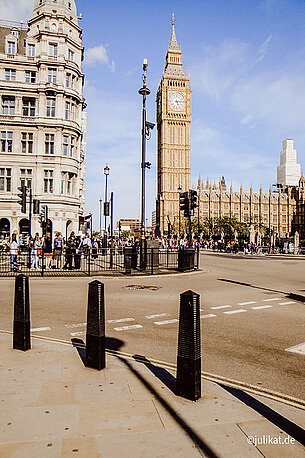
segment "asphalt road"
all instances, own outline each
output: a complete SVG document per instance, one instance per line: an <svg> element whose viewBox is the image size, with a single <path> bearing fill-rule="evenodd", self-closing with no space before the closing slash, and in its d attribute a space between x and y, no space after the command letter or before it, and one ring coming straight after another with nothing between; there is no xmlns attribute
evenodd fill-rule
<svg viewBox="0 0 305 458"><path fill-rule="evenodd" d="M287 292L305 290L305 261L299 258L292 259L201 254L201 272L188 274L156 277L103 278L106 293L107 333L116 349L168 362L176 362L179 306L179 293L191 289L201 295L201 315L203 371L256 385L305 400L305 355L285 350L305 343L305 303L296 302L286 297ZM31 301L31 324L33 334L67 340L74 338L85 339L85 330L88 282L92 279L84 278L38 279L30 279ZM13 298L13 279L0 279L0 330L12 330Z"/></svg>

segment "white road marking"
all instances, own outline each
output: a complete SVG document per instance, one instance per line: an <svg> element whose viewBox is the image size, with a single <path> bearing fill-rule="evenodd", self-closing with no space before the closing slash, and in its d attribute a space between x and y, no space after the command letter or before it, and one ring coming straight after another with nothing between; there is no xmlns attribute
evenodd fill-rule
<svg viewBox="0 0 305 458"><path fill-rule="evenodd" d="M268 308L272 308L274 306L270 305L265 305L263 306L257 306L251 307L251 309L256 310Z"/></svg>
<svg viewBox="0 0 305 458"><path fill-rule="evenodd" d="M154 322L154 324L158 325L162 325L174 323L178 322L178 319L171 319L173 320L169 320Z"/></svg>
<svg viewBox="0 0 305 458"><path fill-rule="evenodd" d="M129 325L131 326L126 326L114 328L114 330L119 331L129 330L134 329L142 328L144 326L140 325Z"/></svg>
<svg viewBox="0 0 305 458"><path fill-rule="evenodd" d="M75 336L73 337L78 336L84 335L87 334L83 331L79 331L81 332L77 332L71 333L71 336Z"/></svg>
<svg viewBox="0 0 305 458"><path fill-rule="evenodd" d="M222 313L229 314L234 314L243 312L247 312L247 310L243 309L238 309L240 310L227 311Z"/></svg>
<svg viewBox="0 0 305 458"><path fill-rule="evenodd" d="M284 351L292 352L300 354L305 355L305 343L303 343L298 345L297 345L289 348Z"/></svg>
<svg viewBox="0 0 305 458"><path fill-rule="evenodd" d="M265 302L277 301L281 299L279 298L272 298L263 300Z"/></svg>
<svg viewBox="0 0 305 458"><path fill-rule="evenodd" d="M218 315L212 314L205 314L207 315L202 315L201 314L200 319L207 318L215 317Z"/></svg>
<svg viewBox="0 0 305 458"><path fill-rule="evenodd" d="M135 319L133 318L122 318L124 319L111 320L107 320L108 323L115 323L128 322L135 321Z"/></svg>
<svg viewBox="0 0 305 458"><path fill-rule="evenodd" d="M75 328L86 326L87 323L80 323L76 324L70 324L64 326L67 328L72 328L70 329Z"/></svg>
<svg viewBox="0 0 305 458"><path fill-rule="evenodd" d="M31 328L31 330L29 331L33 332L48 331L52 329L49 327L42 327L40 328Z"/></svg>
<svg viewBox="0 0 305 458"><path fill-rule="evenodd" d="M162 314L158 314L146 316L147 319L150 319L165 317L170 315L168 313L164 313Z"/></svg>
<svg viewBox="0 0 305 458"><path fill-rule="evenodd" d="M258 302L254 301L251 301L247 302L239 303L237 304L241 306L255 304Z"/></svg>
<svg viewBox="0 0 305 458"><path fill-rule="evenodd" d="M229 305L222 305L224 306L221 306L209 307L214 310L219 309L230 308L233 306Z"/></svg>
<svg viewBox="0 0 305 458"><path fill-rule="evenodd" d="M280 304L278 305L283 305L294 304L297 302L291 301L287 302L278 303Z"/></svg>

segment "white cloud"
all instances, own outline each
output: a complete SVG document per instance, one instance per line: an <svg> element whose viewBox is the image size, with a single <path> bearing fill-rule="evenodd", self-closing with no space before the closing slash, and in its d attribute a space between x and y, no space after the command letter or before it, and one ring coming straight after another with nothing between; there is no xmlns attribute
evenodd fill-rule
<svg viewBox="0 0 305 458"><path fill-rule="evenodd" d="M98 64L107 64L113 73L115 70L115 63L114 61L110 61L107 49L108 46L105 46L101 44L101 45L95 47L89 48L85 51L85 59L84 63L89 66L94 66Z"/></svg>
<svg viewBox="0 0 305 458"><path fill-rule="evenodd" d="M34 2L33 0L0 0L0 18L5 20L20 21L26 21L32 17Z"/></svg>
<svg viewBox="0 0 305 458"><path fill-rule="evenodd" d="M268 50L269 44L272 38L272 35L270 35L259 48L257 53L258 55L258 56L255 63L258 63L263 60L266 55Z"/></svg>

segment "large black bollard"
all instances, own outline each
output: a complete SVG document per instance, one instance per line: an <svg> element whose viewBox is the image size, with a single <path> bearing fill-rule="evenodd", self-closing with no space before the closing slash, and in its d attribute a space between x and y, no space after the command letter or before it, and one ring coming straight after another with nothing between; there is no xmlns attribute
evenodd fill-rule
<svg viewBox="0 0 305 458"><path fill-rule="evenodd" d="M176 385L176 394L185 398L195 401L201 397L201 346L200 323L200 295L189 290L180 295L179 335L178 340L177 372Z"/></svg>
<svg viewBox="0 0 305 458"><path fill-rule="evenodd" d="M104 369L106 365L105 346L105 314L104 291L104 284L96 280L89 283L88 300L87 321L86 344L86 366L92 368L99 370Z"/></svg>
<svg viewBox="0 0 305 458"><path fill-rule="evenodd" d="M24 351L31 349L30 324L30 311L29 288L29 280L27 276L21 274L16 277L15 282L14 314L13 333L13 348Z"/></svg>

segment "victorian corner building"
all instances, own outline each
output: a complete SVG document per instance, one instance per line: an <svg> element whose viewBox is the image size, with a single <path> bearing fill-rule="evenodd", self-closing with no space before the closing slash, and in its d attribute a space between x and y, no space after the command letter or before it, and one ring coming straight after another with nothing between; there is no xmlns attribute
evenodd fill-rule
<svg viewBox="0 0 305 458"><path fill-rule="evenodd" d="M0 235L8 235L15 231L26 234L29 232L29 204L26 214L21 213L18 187L24 185L31 189L33 198L48 206L48 224L47 231L51 234L58 230L65 236L72 231L78 232L84 208L85 190L86 126L85 102L82 93L84 76L82 72L81 63L83 58L82 31L78 24L76 6L74 0L34 0L33 18L28 21L28 26L1 20L0 25L0 196ZM37 215L32 215L32 234L41 230Z"/></svg>
<svg viewBox="0 0 305 458"><path fill-rule="evenodd" d="M180 217L182 222L183 216L179 214L179 192L184 192L190 190L191 154L190 150L191 102L191 92L190 79L183 69L181 49L177 42L173 16L172 29L172 34L166 57L166 63L157 94L157 190L156 213L152 215L156 232L165 235L169 234L173 228L177 228ZM237 191L227 187L223 176L216 185L208 180L204 183L200 177L197 186L199 206L195 214L201 221L209 218L234 217L240 222L244 222L254 226L258 236L263 228L268 229L270 234L280 237L288 237L298 232L301 239L305 239L305 180L300 166L297 162L297 155L292 139L286 139L283 143L283 149L280 155L280 164L277 168L277 189L270 188L268 192L258 191L244 190L242 186Z"/></svg>

